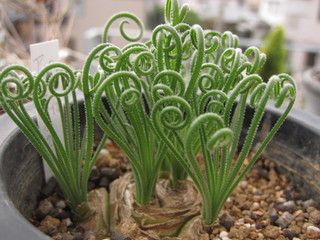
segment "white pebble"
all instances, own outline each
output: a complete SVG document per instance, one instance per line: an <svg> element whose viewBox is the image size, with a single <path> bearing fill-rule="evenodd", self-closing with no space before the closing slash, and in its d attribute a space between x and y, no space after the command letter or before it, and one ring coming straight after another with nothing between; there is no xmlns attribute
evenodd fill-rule
<svg viewBox="0 0 320 240"><path fill-rule="evenodd" d="M312 226L308 226L307 229L307 231L311 231L318 232L320 233L320 229L318 227Z"/></svg>
<svg viewBox="0 0 320 240"><path fill-rule="evenodd" d="M220 231L219 237L221 238L228 237L228 233L226 231L222 231L221 233Z"/></svg>
<svg viewBox="0 0 320 240"><path fill-rule="evenodd" d="M245 228L250 228L251 226L251 224L247 223L245 224L244 225Z"/></svg>

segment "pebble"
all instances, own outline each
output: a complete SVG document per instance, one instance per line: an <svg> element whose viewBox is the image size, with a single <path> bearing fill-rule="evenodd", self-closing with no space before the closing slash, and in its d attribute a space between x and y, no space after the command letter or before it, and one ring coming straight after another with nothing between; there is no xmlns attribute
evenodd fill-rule
<svg viewBox="0 0 320 240"><path fill-rule="evenodd" d="M116 159L110 154L109 150L105 149L102 149L99 154L97 160L96 165L102 168L104 167L108 167L115 168L119 167L121 163L122 162L117 159Z"/></svg>
<svg viewBox="0 0 320 240"><path fill-rule="evenodd" d="M302 201L302 205L305 210L311 207L316 207L317 204L316 203L313 199L308 199L310 200L307 200L303 202Z"/></svg>
<svg viewBox="0 0 320 240"><path fill-rule="evenodd" d="M320 211L316 209L312 208L312 210L307 212L309 212L309 218L310 222L316 225L320 224ZM309 210L311 208L310 206Z"/></svg>
<svg viewBox="0 0 320 240"><path fill-rule="evenodd" d="M313 226L309 226L307 227L307 231L306 233L307 237L311 238L312 239L319 239L320 237L320 229L317 227Z"/></svg>
<svg viewBox="0 0 320 240"><path fill-rule="evenodd" d="M268 226L263 230L263 234L266 235L264 236L272 239L278 239L278 238L280 235L280 229L277 227L269 225L270 226Z"/></svg>
<svg viewBox="0 0 320 240"><path fill-rule="evenodd" d="M53 204L47 199L45 199L43 200L39 203L38 209L37 207L36 211L36 215L38 219L38 220L42 220L44 218L52 212L54 208L53 209Z"/></svg>
<svg viewBox="0 0 320 240"><path fill-rule="evenodd" d="M51 238L54 240L74 240L74 237L69 233L59 233Z"/></svg>
<svg viewBox="0 0 320 240"><path fill-rule="evenodd" d="M295 200L299 200L297 199L301 198L301 194L296 191L291 187L286 189L285 188L284 194L286 198L286 199Z"/></svg>
<svg viewBox="0 0 320 240"><path fill-rule="evenodd" d="M260 206L259 203L255 202L254 202L251 207L251 210L254 211L259 210Z"/></svg>
<svg viewBox="0 0 320 240"><path fill-rule="evenodd" d="M53 216L62 220L63 219L69 218L71 217L69 212L66 211L60 208L58 208L54 210L52 214Z"/></svg>
<svg viewBox="0 0 320 240"><path fill-rule="evenodd" d="M219 237L221 238L225 238L223 239L228 238L228 233L225 231L221 231L223 232L220 232Z"/></svg>
<svg viewBox="0 0 320 240"><path fill-rule="evenodd" d="M268 211L269 218L271 223L275 223L279 216L278 215L277 211L274 209L276 208L270 207Z"/></svg>
<svg viewBox="0 0 320 240"><path fill-rule="evenodd" d="M238 227L233 227L231 228L228 236L230 237L228 238L239 239L247 239L247 237L248 237L250 233L250 229L246 228L242 226Z"/></svg>
<svg viewBox="0 0 320 240"><path fill-rule="evenodd" d="M278 204L275 205L276 210L284 212L287 211L291 213L295 211L296 209L296 205L294 201L290 200L291 201L288 201Z"/></svg>
<svg viewBox="0 0 320 240"><path fill-rule="evenodd" d="M284 229L283 231L283 235L289 239L290 240L291 240L296 237L298 237L298 233L295 232L288 229Z"/></svg>
<svg viewBox="0 0 320 240"><path fill-rule="evenodd" d="M109 187L110 181L108 177L102 177L99 182L99 186L102 187L108 188Z"/></svg>
<svg viewBox="0 0 320 240"><path fill-rule="evenodd" d="M117 171L118 170L114 168L104 167L105 168L101 168L101 175L109 178L109 180L113 181L115 179L119 177L119 175Z"/></svg>
<svg viewBox="0 0 320 240"><path fill-rule="evenodd" d="M58 201L55 205L57 208L64 209L66 208L66 202L62 200Z"/></svg>
<svg viewBox="0 0 320 240"><path fill-rule="evenodd" d="M261 167L258 168L258 172L260 176L260 177L264 178L268 180L269 178L269 172L265 169Z"/></svg>
<svg viewBox="0 0 320 240"><path fill-rule="evenodd" d="M62 222L68 227L72 225L73 224L70 218L65 218L67 219L63 219Z"/></svg>
<svg viewBox="0 0 320 240"><path fill-rule="evenodd" d="M244 180L239 183L241 184L239 184L242 189L246 189L248 185L248 182L245 180Z"/></svg>
<svg viewBox="0 0 320 240"><path fill-rule="evenodd" d="M58 233L60 224L61 223L59 219L51 217L52 216L46 216L44 220L42 221L41 222L39 228L41 231L47 234L54 235L52 234Z"/></svg>
<svg viewBox="0 0 320 240"><path fill-rule="evenodd" d="M288 212L284 212L276 221L275 223L282 228L285 228L290 225L291 221L292 222L294 218L294 216Z"/></svg>
<svg viewBox="0 0 320 240"><path fill-rule="evenodd" d="M234 226L235 222L234 218L229 214L228 213L224 213L219 219L220 223L220 225L224 227L228 230L230 230L231 227Z"/></svg>

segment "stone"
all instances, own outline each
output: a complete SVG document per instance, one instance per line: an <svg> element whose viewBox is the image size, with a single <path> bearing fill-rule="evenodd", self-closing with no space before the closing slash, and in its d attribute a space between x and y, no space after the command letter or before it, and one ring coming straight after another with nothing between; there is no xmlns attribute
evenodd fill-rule
<svg viewBox="0 0 320 240"><path fill-rule="evenodd" d="M228 237L228 233L225 231L221 231L223 232L220 232L219 236L220 238L224 238Z"/></svg>
<svg viewBox="0 0 320 240"><path fill-rule="evenodd" d="M56 207L62 209L66 208L66 202L62 200L58 201L55 205Z"/></svg>
<svg viewBox="0 0 320 240"><path fill-rule="evenodd" d="M277 210L276 212L275 208L271 207L268 209L268 215L270 219L271 224L272 223L275 223L279 216L278 215Z"/></svg>
<svg viewBox="0 0 320 240"><path fill-rule="evenodd" d="M297 234L298 236L301 232L301 227L297 226L298 225L291 224L288 228L288 230Z"/></svg>
<svg viewBox="0 0 320 240"><path fill-rule="evenodd" d="M285 228L290 225L291 221L292 222L294 218L294 216L288 212L284 212L276 221L275 223L282 228Z"/></svg>
<svg viewBox="0 0 320 240"><path fill-rule="evenodd" d="M108 188L110 183L110 181L108 177L102 177L99 182L99 186L101 187Z"/></svg>
<svg viewBox="0 0 320 240"><path fill-rule="evenodd" d="M291 240L295 237L297 237L300 235L295 232L288 229L284 229L283 231L283 235L290 240Z"/></svg>
<svg viewBox="0 0 320 240"><path fill-rule="evenodd" d="M320 224L320 211L316 209L315 209L309 212L309 220L312 224L316 225Z"/></svg>
<svg viewBox="0 0 320 240"><path fill-rule="evenodd" d="M303 202L302 203L303 208L306 209L310 208L311 207L316 207L317 204L316 203L313 199L308 199L310 200L307 200Z"/></svg>
<svg viewBox="0 0 320 240"><path fill-rule="evenodd" d="M37 220L41 220L43 219L52 212L54 208L53 209L53 205L49 200L45 199L43 200L39 203L38 209L37 207L36 212L36 217L39 219Z"/></svg>
<svg viewBox="0 0 320 240"><path fill-rule="evenodd" d="M302 197L301 196L301 195L291 187L289 188L288 188L284 190L284 194L287 200L288 199L293 200L297 200Z"/></svg>
<svg viewBox="0 0 320 240"><path fill-rule="evenodd" d="M59 218L60 220L64 219L69 218L71 217L69 212L66 211L60 208L57 208L53 211L52 216L56 217L54 218Z"/></svg>
<svg viewBox="0 0 320 240"><path fill-rule="evenodd" d="M248 185L248 182L246 180L242 180L244 181L241 181L239 185L242 189L246 189Z"/></svg>
<svg viewBox="0 0 320 240"><path fill-rule="evenodd" d="M49 235L54 235L54 234L59 232L60 223L61 223L59 219L51 217L52 216L48 216L42 221L41 222L39 228L41 231Z"/></svg>
<svg viewBox="0 0 320 240"><path fill-rule="evenodd" d="M296 205L294 201L290 200L291 201L288 201L278 204L275 205L276 210L284 212L287 211L291 213L295 211L296 209Z"/></svg>
<svg viewBox="0 0 320 240"><path fill-rule="evenodd" d="M315 239L320 239L320 229L318 227L312 226L308 226L307 229L306 234L308 238Z"/></svg>
<svg viewBox="0 0 320 240"><path fill-rule="evenodd" d="M74 237L69 233L59 233L55 235L51 238L54 240L74 240Z"/></svg>
<svg viewBox="0 0 320 240"><path fill-rule="evenodd" d="M117 169L113 168L106 167L102 168L101 169L101 175L106 177L109 178L110 181L112 181L119 177L119 172L118 174Z"/></svg>
<svg viewBox="0 0 320 240"><path fill-rule="evenodd" d="M278 239L278 238L280 235L280 229L277 227L270 225L266 227L263 231L263 233L265 236L266 237L273 239Z"/></svg>
<svg viewBox="0 0 320 240"><path fill-rule="evenodd" d="M259 210L260 206L259 203L255 202L254 202L251 207L251 210L254 211Z"/></svg>
<svg viewBox="0 0 320 240"><path fill-rule="evenodd" d="M73 224L70 218L65 218L67 219L63 219L62 222L64 224L68 227L72 225Z"/></svg>
<svg viewBox="0 0 320 240"><path fill-rule="evenodd" d="M231 228L228 236L229 238L238 239L246 239L250 233L250 229L246 228L242 226L243 227L239 226L241 227L233 227Z"/></svg>
<svg viewBox="0 0 320 240"><path fill-rule="evenodd" d="M220 223L220 225L224 227L229 231L231 227L233 227L235 222L234 218L230 215L228 213L224 213L219 219Z"/></svg>
<svg viewBox="0 0 320 240"><path fill-rule="evenodd" d="M259 166L258 171L259 176L268 180L269 180L269 172L265 169L261 167L260 168Z"/></svg>
<svg viewBox="0 0 320 240"><path fill-rule="evenodd" d="M113 157L110 153L110 151L104 148L103 150L102 148L99 154L97 159L96 166L101 167L99 168L107 167L116 168L120 166L121 162L117 159L113 158Z"/></svg>

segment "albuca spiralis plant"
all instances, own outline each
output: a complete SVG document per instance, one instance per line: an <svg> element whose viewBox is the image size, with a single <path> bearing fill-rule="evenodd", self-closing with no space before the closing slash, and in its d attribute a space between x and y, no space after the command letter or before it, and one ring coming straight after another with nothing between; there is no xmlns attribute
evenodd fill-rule
<svg viewBox="0 0 320 240"><path fill-rule="evenodd" d="M147 204L152 198L159 167L166 158L182 167L171 168L177 171L185 171L193 181L202 196L203 202L202 218L205 224L210 226L216 219L224 203L237 185L253 165L282 124L293 106L296 93L295 83L288 74L273 75L266 84L257 73L265 62L266 56L255 47L250 47L243 52L238 46L238 38L230 32L221 33L210 30L204 30L198 25L191 26L182 22L188 10L188 5L179 6L177 0L167 0L165 12L166 23L158 26L153 30L151 39L144 42L138 42L143 36L143 25L136 17L128 13L121 13L112 17L106 26L102 39L103 43L90 53L94 55L98 52L101 72L88 79L99 79L104 76L95 93L93 104L93 111L99 125L128 155L136 182L136 201L141 204ZM254 153L248 158L259 126L268 103L284 108L283 113ZM104 43L108 38L108 31L112 24L119 19L123 20L120 25L120 32L126 40L133 42L121 49L109 43ZM247 106L248 104L254 111L249 128L242 145L239 144ZM141 29L139 36L134 37L126 35L124 27L132 19Z"/></svg>
<svg viewBox="0 0 320 240"><path fill-rule="evenodd" d="M80 80L81 74L75 72L66 65L61 63L53 63L41 70L38 75L33 75L27 68L17 65L13 65L6 68L0 73L0 102L3 108L30 141L49 166L57 180L70 207L78 220L85 220L93 213L87 203L87 191L88 179L98 153L106 139L104 136L95 154L93 154L93 118L89 107L86 112L86 121L84 131L81 131L80 119L82 114L79 109L78 102L80 87ZM42 132L26 108L23 102L31 100L35 107L38 117L44 126ZM61 133L54 127L61 124Z"/></svg>
<svg viewBox="0 0 320 240"><path fill-rule="evenodd" d="M95 47L89 54L82 70L76 73L64 64L57 63L48 66L35 76L22 66L12 66L5 69L0 76L0 104L28 138L51 167L73 210L79 215L83 214L83 206L86 206L86 194L88 177L99 150L93 155L94 121L98 124L105 134L101 142L108 137L114 141L128 156L135 182L135 201L142 206L152 201L159 172L165 161L170 162L173 182L176 184L187 175L192 179L202 197L202 217L205 225L214 224L223 205L236 186L251 168L283 123L294 104L296 89L293 79L287 74L274 75L265 83L257 73L265 62L266 56L255 47L250 47L244 51L238 48L238 38L229 31L222 33L211 30L204 30L198 25L191 26L183 22L189 9L187 5L180 6L177 0L167 0L165 7L165 24L159 25L154 29L150 40L142 41L144 27L141 21L131 13L121 13L114 16L107 22L102 37L102 43ZM274 104L276 108L283 107L282 114L255 151L250 154L255 137L266 108L267 104ZM39 130L25 109L23 103L25 99L32 100L52 139L52 146ZM63 139L61 140L52 125L51 117L47 110L51 99L56 99L63 128ZM130 42L123 49L108 42L109 29L120 19L120 32L124 39ZM77 104L78 92L82 92L84 96L85 114L85 131L81 135L79 116L80 112ZM240 138L248 105L254 112L250 126L241 145ZM139 36L128 36L124 27L131 21L140 28ZM15 92L9 91L8 83L16 84ZM57 86L62 86L62 90L58 90Z"/></svg>

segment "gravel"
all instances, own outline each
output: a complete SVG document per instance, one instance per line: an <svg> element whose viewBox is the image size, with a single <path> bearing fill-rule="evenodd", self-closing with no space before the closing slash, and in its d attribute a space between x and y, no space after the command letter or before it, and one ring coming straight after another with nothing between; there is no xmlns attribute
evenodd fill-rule
<svg viewBox="0 0 320 240"><path fill-rule="evenodd" d="M278 174L273 163L267 160L260 159L256 165L239 185L228 199L223 209L219 218L219 223L214 225L210 234L210 240L260 240L267 239L271 240L275 239L304 240L320 239L320 210L319 205L311 199L303 199L299 192L295 190L293 185L284 175ZM60 239L71 240L94 240L97 238L90 232L85 232L82 228L77 226L73 221L72 215L65 201L61 196L61 192L54 180L50 180L41 192L43 193L31 222L43 232L47 234L56 240ZM108 143L111 149L107 151L103 151L103 156L100 156L98 164L91 175L89 183L89 189L100 187L108 188L111 182L129 169L124 157L116 148Z"/></svg>

